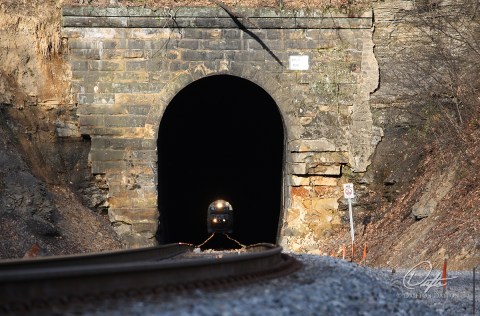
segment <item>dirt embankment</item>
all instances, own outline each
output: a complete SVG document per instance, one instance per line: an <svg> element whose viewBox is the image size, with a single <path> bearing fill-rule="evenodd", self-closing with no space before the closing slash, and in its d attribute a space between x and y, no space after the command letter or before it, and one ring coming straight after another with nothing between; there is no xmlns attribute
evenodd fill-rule
<svg viewBox="0 0 480 316"><path fill-rule="evenodd" d="M377 189L366 200L373 203L369 214L370 218L361 229L361 237L357 244L367 243L369 252L368 256L372 265L383 267L412 267L422 261L430 261L436 269L440 269L446 257L450 269L470 269L480 263L480 177L478 173L480 169L480 125L477 117L464 132L466 143L452 142L440 142L430 138L419 139L417 132L394 138L394 142L383 143L376 155L372 168L375 172L388 171L386 175L377 181ZM379 157L390 152L396 154L385 157ZM402 155L397 149L402 146Z"/></svg>
<svg viewBox="0 0 480 316"><path fill-rule="evenodd" d="M60 28L60 8L63 1L3 1L0 5L0 160L0 228L1 233L0 258L21 257L31 249L34 253L46 255L78 253L120 248L121 244L101 210L105 207L105 194L102 190L101 179L95 179L90 174L87 161L89 141L80 137L75 121L76 108L70 99L68 76L68 66L64 63L61 50Z"/></svg>

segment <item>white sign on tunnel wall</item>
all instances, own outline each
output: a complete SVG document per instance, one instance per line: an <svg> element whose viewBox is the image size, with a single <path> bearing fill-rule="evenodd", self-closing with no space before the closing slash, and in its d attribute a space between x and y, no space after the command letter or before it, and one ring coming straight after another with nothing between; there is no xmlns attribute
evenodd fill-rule
<svg viewBox="0 0 480 316"><path fill-rule="evenodd" d="M344 192L344 197L347 199L351 199L355 198L353 184L351 183L345 183L347 184L343 184Z"/></svg>
<svg viewBox="0 0 480 316"><path fill-rule="evenodd" d="M292 70L309 70L309 56L307 55L291 55L293 56L289 56L289 69Z"/></svg>

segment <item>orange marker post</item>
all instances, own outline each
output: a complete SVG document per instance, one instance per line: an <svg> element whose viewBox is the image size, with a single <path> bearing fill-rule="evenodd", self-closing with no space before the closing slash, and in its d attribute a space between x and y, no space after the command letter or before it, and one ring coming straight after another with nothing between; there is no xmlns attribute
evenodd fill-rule
<svg viewBox="0 0 480 316"><path fill-rule="evenodd" d="M367 248L367 244L365 243L363 252L362 259L364 265L366 264Z"/></svg>
<svg viewBox="0 0 480 316"><path fill-rule="evenodd" d="M343 254L342 259L345 260L346 254L346 246L347 245L343 244Z"/></svg>
<svg viewBox="0 0 480 316"><path fill-rule="evenodd" d="M447 260L445 257L444 262L442 274L442 278L443 290L444 294L445 294L447 286Z"/></svg>

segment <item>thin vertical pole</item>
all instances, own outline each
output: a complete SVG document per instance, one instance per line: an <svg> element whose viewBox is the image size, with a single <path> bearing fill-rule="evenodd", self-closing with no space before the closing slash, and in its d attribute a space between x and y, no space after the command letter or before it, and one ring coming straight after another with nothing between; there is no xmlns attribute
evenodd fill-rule
<svg viewBox="0 0 480 316"><path fill-rule="evenodd" d="M349 210L350 226L351 236L352 246L354 242L354 225L353 220L352 207L352 203L350 198L348 200Z"/></svg>

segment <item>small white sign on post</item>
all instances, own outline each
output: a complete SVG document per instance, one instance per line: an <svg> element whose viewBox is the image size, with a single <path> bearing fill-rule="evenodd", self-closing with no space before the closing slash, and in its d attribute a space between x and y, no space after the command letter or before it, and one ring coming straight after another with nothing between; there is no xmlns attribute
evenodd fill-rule
<svg viewBox="0 0 480 316"><path fill-rule="evenodd" d="M343 184L344 192L344 197L347 199L351 199L355 198L354 192L354 188L352 183L345 183L347 184Z"/></svg>
<svg viewBox="0 0 480 316"><path fill-rule="evenodd" d="M309 56L307 55L291 55L293 56L289 56L289 69L292 70L309 70Z"/></svg>
<svg viewBox="0 0 480 316"><path fill-rule="evenodd" d="M354 226L353 219L352 206L351 199L355 198L354 192L354 188L352 183L345 183L347 184L343 184L344 192L344 197L348 200L349 210L350 227L352 244L353 246L354 238Z"/></svg>

